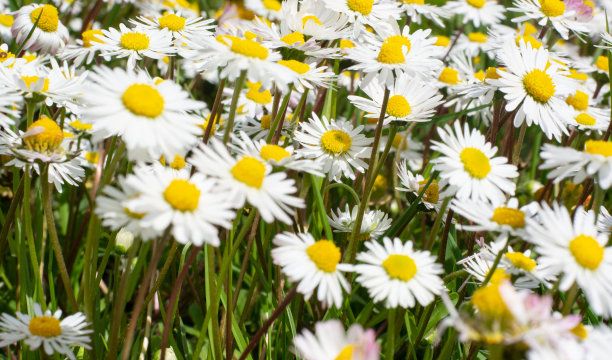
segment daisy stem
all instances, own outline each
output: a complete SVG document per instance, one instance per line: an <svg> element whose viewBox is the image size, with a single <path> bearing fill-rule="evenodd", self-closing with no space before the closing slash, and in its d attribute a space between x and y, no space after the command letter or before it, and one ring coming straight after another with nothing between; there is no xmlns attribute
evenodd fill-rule
<svg viewBox="0 0 612 360"><path fill-rule="evenodd" d="M527 125L524 121L521 127L518 140L516 144L513 153L512 162L515 166L519 163L520 159L520 153L524 139Z"/></svg>
<svg viewBox="0 0 612 360"><path fill-rule="evenodd" d="M330 190L337 187L340 187L346 190L351 194L355 201L355 204L359 205L361 201L360 200L358 195L353 188L343 183L335 183L328 185L323 189L322 194L324 195Z"/></svg>
<svg viewBox="0 0 612 360"><path fill-rule="evenodd" d="M288 104L292 90L292 86L290 85L289 90L283 99L280 107L277 112L272 125L266 138L266 143L271 143L272 139L276 137L276 142L278 142L278 138L280 138L280 131L282 127L282 123L281 119L285 120L284 119L285 114ZM278 137L274 135L278 132ZM277 131L277 129L280 125L280 127Z"/></svg>
<svg viewBox="0 0 612 360"><path fill-rule="evenodd" d="M392 308L388 310L387 340L386 343L385 359L393 359L395 350L395 330L396 312L396 308Z"/></svg>
<svg viewBox="0 0 612 360"><path fill-rule="evenodd" d="M387 108L388 101L390 93L390 89L386 87L385 90L380 114L376 128L370 157L368 169L365 176L365 192L362 197L362 201L359 205L358 212L355 221L349 244L348 261L349 263L353 263L356 255L357 249L358 236L360 232L365 209L369 201L370 189L370 184L375 176L374 171L375 161L380 139L382 132L382 128Z"/></svg>
<svg viewBox="0 0 612 360"><path fill-rule="evenodd" d="M321 194L321 179L314 176L315 175L309 174L312 183L313 193L317 207L321 216L321 221L322 221L325 234L326 238L333 241L333 233L329 224L327 217L327 213L324 204L323 198Z"/></svg>
<svg viewBox="0 0 612 360"><path fill-rule="evenodd" d="M374 177L378 175L389 153L395 137L397 133L397 126L391 126L388 136L387 142L384 149L383 153L380 158L377 159L376 165L374 173ZM367 190L368 194L371 192L375 181L371 181L369 190Z"/></svg>
<svg viewBox="0 0 612 360"><path fill-rule="evenodd" d="M216 96L212 107L204 134L203 139L204 144L207 144L213 127L216 122L216 118L220 111L222 94L227 80L225 78L220 81Z"/></svg>
<svg viewBox="0 0 612 360"><path fill-rule="evenodd" d="M5 249L5 244L7 240L8 233L13 223L15 214L17 207L21 200L24 192L24 180L27 174L23 174L14 194L3 224L2 229L0 233L0 258L3 254Z"/></svg>
<svg viewBox="0 0 612 360"><path fill-rule="evenodd" d="M504 249L506 248L506 244L504 244L504 246L500 248L500 249L494 261L487 274L487 275L482 283L481 288L485 288L491 279L494 274L495 271L499 264L504 253Z"/></svg>
<svg viewBox="0 0 612 360"><path fill-rule="evenodd" d="M48 228L49 235L57 262L61 278L71 307L73 312L78 312L78 307L70 281L70 278L65 263L60 243L58 237L55 225L55 221L53 216L51 200L52 189L49 185L48 166L45 166L42 172L41 182L43 205Z"/></svg>
<svg viewBox="0 0 612 360"><path fill-rule="evenodd" d="M26 125L28 128L33 122L33 120L35 111L36 103L32 101L26 101L27 122Z"/></svg>
<svg viewBox="0 0 612 360"><path fill-rule="evenodd" d="M565 316L569 314L577 298L578 294L578 287L575 281L574 283L567 293L565 300L563 303L562 314Z"/></svg>
<svg viewBox="0 0 612 360"><path fill-rule="evenodd" d="M24 224L32 270L35 280L35 293L38 298L38 302L44 307L46 303L44 296L43 288L40 275L39 263L38 260L35 247L35 240L33 234L32 227L30 203L31 185L31 178L29 174L29 166L26 166L24 174L25 181L24 182L23 207Z"/></svg>
<svg viewBox="0 0 612 360"><path fill-rule="evenodd" d="M230 112L228 118L227 127L226 127L223 139L223 144L227 144L231 133L233 129L233 127L239 96L244 85L246 78L247 70L242 70L239 76L234 85L234 90L231 102L230 108Z"/></svg>
<svg viewBox="0 0 612 360"><path fill-rule="evenodd" d="M154 284L149 291L144 301L144 304L148 304L152 300L165 278L171 265L175 259L178 247L178 243L175 241L173 241L165 263L164 264Z"/></svg>
<svg viewBox="0 0 612 360"><path fill-rule="evenodd" d="M435 239L437 235L447 208L451 198L447 196L444 200L437 215L431 232L427 242L422 245L424 250L429 250L432 246Z"/></svg>
<svg viewBox="0 0 612 360"><path fill-rule="evenodd" d="M417 348L422 339L426 329L428 323L433 313L434 307L435 302L433 302L427 306L421 316L419 320L416 337L414 339L413 346L406 351L408 351L407 358L410 354L411 349Z"/></svg>

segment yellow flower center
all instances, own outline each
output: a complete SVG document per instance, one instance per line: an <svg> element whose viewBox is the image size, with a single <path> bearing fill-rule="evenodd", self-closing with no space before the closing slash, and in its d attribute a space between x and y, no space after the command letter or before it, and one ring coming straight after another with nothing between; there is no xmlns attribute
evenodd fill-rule
<svg viewBox="0 0 612 360"><path fill-rule="evenodd" d="M555 86L551 78L548 74L543 71L538 69L534 69L523 77L523 85L526 92L536 101L542 103L546 103L555 93Z"/></svg>
<svg viewBox="0 0 612 360"><path fill-rule="evenodd" d="M599 140L587 140L585 144L585 152L593 154L601 155L605 157L612 157L612 142L603 141Z"/></svg>
<svg viewBox="0 0 612 360"><path fill-rule="evenodd" d="M166 28L171 31L179 31L184 29L185 25L186 19L180 16L173 14L168 14L158 18L160 28Z"/></svg>
<svg viewBox="0 0 612 360"><path fill-rule="evenodd" d="M232 39L231 51L248 57L257 58L263 60L267 59L269 53L267 49L256 41L247 39L242 39L234 37Z"/></svg>
<svg viewBox="0 0 612 360"><path fill-rule="evenodd" d="M37 76L22 76L21 78L25 83L25 84L30 91L31 89L31 84L34 83L38 82L40 78ZM43 92L48 91L49 85L49 79L45 78L42 90Z"/></svg>
<svg viewBox="0 0 612 360"><path fill-rule="evenodd" d="M320 240L309 246L306 250L306 252L310 258L315 264L319 270L329 273L335 272L337 266L340 261L341 255L340 249L330 240Z"/></svg>
<svg viewBox="0 0 612 360"><path fill-rule="evenodd" d="M282 39L279 39L288 45L292 45L297 43L300 45L304 43L305 41L304 37L302 33L296 31L296 32L291 33L280 38Z"/></svg>
<svg viewBox="0 0 612 360"><path fill-rule="evenodd" d="M433 45L445 47L449 45L450 43L450 38L446 36L441 35L436 37L436 41Z"/></svg>
<svg viewBox="0 0 612 360"><path fill-rule="evenodd" d="M259 91L262 85L261 82L253 83L249 82L247 85L249 89L246 94L246 98L256 103L261 104L267 104L271 102L272 98L270 90Z"/></svg>
<svg viewBox="0 0 612 360"><path fill-rule="evenodd" d="M586 111L589 105L589 95L579 90L577 90L575 95L569 95L566 100L566 103L570 105L579 111Z"/></svg>
<svg viewBox="0 0 612 360"><path fill-rule="evenodd" d="M175 179L168 185L163 194L166 201L175 209L183 212L190 211L194 211L198 206L200 195L200 190L193 184L187 180Z"/></svg>
<svg viewBox="0 0 612 360"><path fill-rule="evenodd" d="M163 112L164 106L164 99L161 95L158 90L151 86L146 84L133 84L126 89L122 96L123 105L134 114L151 118L155 118Z"/></svg>
<svg viewBox="0 0 612 360"><path fill-rule="evenodd" d="M88 30L82 33L83 46L87 48L91 47L92 46L91 42L103 43L103 41L99 39L96 35L103 35L102 31L98 29L94 30Z"/></svg>
<svg viewBox="0 0 612 360"><path fill-rule="evenodd" d="M579 73L576 69L570 69L570 75L565 75L569 78L572 78L578 80L585 81L588 79L588 75L583 73Z"/></svg>
<svg viewBox="0 0 612 360"><path fill-rule="evenodd" d="M515 252L511 253L506 253L505 255L508 260L512 263L514 267L527 271L532 271L537 265L536 261L526 256L521 252Z"/></svg>
<svg viewBox="0 0 612 360"><path fill-rule="evenodd" d="M34 23L38 20L37 27L42 30L46 32L54 32L57 30L59 22L58 11L56 7L52 5L46 4L35 9L31 12L30 16L30 20Z"/></svg>
<svg viewBox="0 0 612 360"><path fill-rule="evenodd" d="M489 318L500 319L509 314L509 311L499 291L499 284L493 284L477 290L473 293L471 301L481 314Z"/></svg>
<svg viewBox="0 0 612 360"><path fill-rule="evenodd" d="M321 144L324 150L330 153L335 154L341 154L346 152L350 149L352 142L351 137L345 132L341 130L328 130L321 138Z"/></svg>
<svg viewBox="0 0 612 360"><path fill-rule="evenodd" d="M367 15L371 13L374 1L375 0L347 0L347 4L349 8L353 11L358 12L364 15Z"/></svg>
<svg viewBox="0 0 612 360"><path fill-rule="evenodd" d="M261 128L266 129L270 129L271 125L271 115L267 114L262 116L260 124Z"/></svg>
<svg viewBox="0 0 612 360"><path fill-rule="evenodd" d="M355 350L353 345L349 345L344 347L334 360L352 360L353 358L354 350Z"/></svg>
<svg viewBox="0 0 612 360"><path fill-rule="evenodd" d="M3 26L7 27L11 27L14 21L14 17L11 15L4 14L0 14L0 24Z"/></svg>
<svg viewBox="0 0 612 360"><path fill-rule="evenodd" d="M393 117L399 118L403 118L411 113L411 108L409 103L406 98L401 95L393 95L388 100L387 111L386 109L387 114Z"/></svg>
<svg viewBox="0 0 612 360"><path fill-rule="evenodd" d="M477 8L481 8L485 5L486 1L487 0L466 0L467 3L473 7Z"/></svg>
<svg viewBox="0 0 612 360"><path fill-rule="evenodd" d="M377 57L378 62L389 64L395 64L404 63L405 59L401 43L395 42L389 42L385 41L382 45L379 53Z"/></svg>
<svg viewBox="0 0 612 360"><path fill-rule="evenodd" d="M305 27L308 22L309 21L313 21L315 24L322 25L322 23L317 17L312 15L308 15L308 16L303 17L302 20L303 27Z"/></svg>
<svg viewBox="0 0 612 360"><path fill-rule="evenodd" d="M542 13L549 17L556 17L564 14L566 6L562 0L539 0L541 5L541 9Z"/></svg>
<svg viewBox="0 0 612 360"><path fill-rule="evenodd" d="M48 316L38 316L32 318L29 324L28 329L32 335L41 336L47 338L51 338L62 334L62 330L60 325L60 321L54 317Z"/></svg>
<svg viewBox="0 0 612 360"><path fill-rule="evenodd" d="M423 5L425 4L425 0L400 0L407 4L414 4Z"/></svg>
<svg viewBox="0 0 612 360"><path fill-rule="evenodd" d="M464 148L460 154L460 159L464 166L465 171L469 173L474 178L482 179L487 176L491 169L490 165L489 160L485 154L480 150L475 148L467 147L469 148Z"/></svg>
<svg viewBox="0 0 612 360"><path fill-rule="evenodd" d="M147 214L145 213L137 213L130 210L129 208L125 207L123 209L126 214L130 217L136 219L141 219Z"/></svg>
<svg viewBox="0 0 612 360"><path fill-rule="evenodd" d="M521 228L525 227L525 214L522 210L512 208L504 207L498 207L494 209L494 213L491 220L501 225L508 225L514 228Z"/></svg>
<svg viewBox="0 0 612 360"><path fill-rule="evenodd" d="M518 46L520 42L521 38L527 44L531 44L532 49L539 49L542 45L542 43L532 36L530 35L525 35L523 36L518 36L516 39L516 45Z"/></svg>
<svg viewBox="0 0 612 360"><path fill-rule="evenodd" d="M347 39L341 39L340 41L340 45L341 49L352 48L355 46L353 42Z"/></svg>
<svg viewBox="0 0 612 360"><path fill-rule="evenodd" d="M265 175L266 168L264 164L260 161L253 157L244 157L234 165L230 171L236 180L240 181L251 187L257 188L257 189L261 188Z"/></svg>
<svg viewBox="0 0 612 360"><path fill-rule="evenodd" d="M147 34L136 32L127 32L121 36L120 41L121 47L125 49L132 50L136 51L145 50L149 47L150 40Z"/></svg>
<svg viewBox="0 0 612 360"><path fill-rule="evenodd" d="M593 1L588 0L584 0L583 3L588 6L594 9L595 7L595 5Z"/></svg>
<svg viewBox="0 0 612 360"><path fill-rule="evenodd" d="M275 11L280 11L282 6L280 2L276 0L263 0L263 4L267 9Z"/></svg>
<svg viewBox="0 0 612 360"><path fill-rule="evenodd" d="M185 159L179 155L175 155L175 156L172 162L168 166L176 170L179 170L185 167ZM162 165L166 166L166 161L164 156L162 155L159 160Z"/></svg>
<svg viewBox="0 0 612 360"><path fill-rule="evenodd" d="M479 80L484 82L485 78L486 80L486 75L484 71L482 70L480 70L473 75Z"/></svg>
<svg viewBox="0 0 612 360"><path fill-rule="evenodd" d="M459 82L458 71L454 69L446 67L442 70L438 80L445 83L453 85L455 85Z"/></svg>
<svg viewBox="0 0 612 360"><path fill-rule="evenodd" d="M310 66L306 64L296 60L279 60L278 63L290 69L299 74L303 74L309 71L310 70Z"/></svg>
<svg viewBox="0 0 612 360"><path fill-rule="evenodd" d="M93 164L97 164L99 159L99 155L98 152L86 152L84 157L89 163Z"/></svg>
<svg viewBox="0 0 612 360"><path fill-rule="evenodd" d="M392 142L392 146L398 149L401 147L402 150L407 148L407 142L405 142L403 137L401 136L402 135L396 134Z"/></svg>
<svg viewBox="0 0 612 360"><path fill-rule="evenodd" d="M93 125L80 122L78 119L70 123L70 126L78 130L91 130L92 128L92 126Z"/></svg>
<svg viewBox="0 0 612 360"><path fill-rule="evenodd" d="M432 180L432 181L425 191L423 195L422 200L431 204L436 204L439 199L439 186L436 180ZM419 193L421 192L429 180L430 179L425 179L419 182Z"/></svg>
<svg viewBox="0 0 612 360"><path fill-rule="evenodd" d="M572 240L569 245L569 249L579 265L590 270L596 270L603 260L604 254L604 247L599 244L593 237L582 234Z"/></svg>
<svg viewBox="0 0 612 360"><path fill-rule="evenodd" d="M582 125L589 126L595 125L596 121L596 119L590 115L586 113L581 113L575 118L576 122Z"/></svg>
<svg viewBox="0 0 612 360"><path fill-rule="evenodd" d="M510 280L511 278L510 274L506 274L504 269L498 268L496 268L493 273L491 277L490 282L492 284L499 284L502 280L506 279Z"/></svg>
<svg viewBox="0 0 612 360"><path fill-rule="evenodd" d="M406 282L412 279L416 275L417 271L417 267L413 259L406 255L393 254L388 256L388 258L381 264L391 279L398 279Z"/></svg>
<svg viewBox="0 0 612 360"><path fill-rule="evenodd" d="M609 72L609 64L608 57L604 56L599 56L596 61L595 64L598 69L603 71L605 72Z"/></svg>
<svg viewBox="0 0 612 360"><path fill-rule="evenodd" d="M488 37L487 35L481 32L473 32L469 34L468 35L468 39L472 42L484 43L487 41Z"/></svg>
<svg viewBox="0 0 612 360"><path fill-rule="evenodd" d="M588 333L586 329L582 323L577 324L574 328L570 330L571 332L572 333L581 339L585 339L588 337Z"/></svg>
<svg viewBox="0 0 612 360"><path fill-rule="evenodd" d="M61 144L64 138L64 134L62 130L55 121L47 117L44 117L32 123L27 129L28 132L37 128L42 128L42 131L35 135L28 136L23 139L26 147L31 150L42 153L47 151L52 152L56 150Z"/></svg>
<svg viewBox="0 0 612 360"><path fill-rule="evenodd" d="M263 159L268 160L274 160L278 162L285 158L290 157L290 153L280 146L276 145L267 144L262 147L260 151L260 155Z"/></svg>

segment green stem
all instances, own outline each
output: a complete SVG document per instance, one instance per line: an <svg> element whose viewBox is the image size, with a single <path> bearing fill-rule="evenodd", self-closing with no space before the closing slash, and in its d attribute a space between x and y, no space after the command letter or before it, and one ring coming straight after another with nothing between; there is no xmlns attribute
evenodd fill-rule
<svg viewBox="0 0 612 360"><path fill-rule="evenodd" d="M272 140L278 127L281 122L281 118L285 115L285 111L288 105L292 91L292 87L290 85L288 93L284 97L282 101L281 105L277 112L272 125L271 126L268 134L266 138L266 143L271 143ZM282 123L280 126L282 127Z"/></svg>
<svg viewBox="0 0 612 360"><path fill-rule="evenodd" d="M226 127L223 139L223 143L226 145L232 132L237 106L238 100L246 79L247 70L242 70L239 76L234 85L234 90L231 102L230 108L230 112L228 118L227 127Z"/></svg>
<svg viewBox="0 0 612 360"><path fill-rule="evenodd" d="M346 190L351 194L355 201L355 204L359 205L361 201L360 201L359 197L353 188L343 183L334 183L327 186L323 189L322 194L325 194L330 190L337 187L340 187Z"/></svg>
<svg viewBox="0 0 612 360"><path fill-rule="evenodd" d="M32 270L35 280L35 292L38 296L38 302L44 307L46 307L46 302L44 298L43 286L41 281L39 263L37 257L35 241L33 234L32 227L30 203L30 187L31 179L29 173L29 166L27 166L24 173L24 178L25 180L24 185L23 208L24 224Z"/></svg>
<svg viewBox="0 0 612 360"><path fill-rule="evenodd" d="M423 250L429 250L433 245L435 239L437 235L442 222L442 220L445 214L446 209L451 199L450 197L445 198L439 211L437 215L429 238L426 244L423 244Z"/></svg>
<svg viewBox="0 0 612 360"><path fill-rule="evenodd" d="M389 359L389 360L394 358L395 348L395 332L396 312L396 308L388 309L388 315L387 338L385 355L385 359Z"/></svg>
<svg viewBox="0 0 612 360"><path fill-rule="evenodd" d="M320 183L321 179L314 176L315 175L309 174L312 184L312 188L315 201L318 210L321 216L321 220L324 228L325 234L328 240L333 240L333 233L330 226L327 218L327 214L325 208L323 198L320 191L321 184Z"/></svg>
<svg viewBox="0 0 612 360"><path fill-rule="evenodd" d="M567 315L571 312L572 306L573 306L578 295L578 287L576 283L574 281L574 283L567 293L567 295L563 305L562 313L563 315Z"/></svg>
<svg viewBox="0 0 612 360"><path fill-rule="evenodd" d="M26 124L28 128L33 122L34 115L35 111L36 103L30 100L26 102L27 120Z"/></svg>

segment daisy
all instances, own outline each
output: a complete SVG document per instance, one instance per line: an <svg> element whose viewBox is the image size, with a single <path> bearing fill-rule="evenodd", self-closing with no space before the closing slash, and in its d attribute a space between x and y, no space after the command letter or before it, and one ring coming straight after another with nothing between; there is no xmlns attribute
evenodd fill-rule
<svg viewBox="0 0 612 360"><path fill-rule="evenodd" d="M448 125L437 130L441 141L432 141L432 149L441 153L442 156L432 160L434 164L434 170L440 171L440 178L450 185L450 189L458 199L479 199L484 201L499 202L504 201L506 194L513 195L516 188L515 184L511 179L518 177L516 166L507 163L506 157L494 157L497 151L496 147L486 141L484 136L476 129L470 130L466 122L462 131L460 124L455 121L454 130Z"/></svg>
<svg viewBox="0 0 612 360"><path fill-rule="evenodd" d="M295 74L295 80L293 84L298 93L303 93L307 89L313 90L315 87L320 88L327 88L331 87L337 77L334 73L326 71L327 66L323 66L317 67L316 62L305 63L295 60L279 60L278 63L292 70Z"/></svg>
<svg viewBox="0 0 612 360"><path fill-rule="evenodd" d="M325 7L324 2L320 0L301 1L300 7L298 11L298 0L288 0L283 2L281 11L282 13L281 31L286 27L289 32L298 32L315 40L336 40L349 37L351 33L351 29L348 25L348 17Z"/></svg>
<svg viewBox="0 0 612 360"><path fill-rule="evenodd" d="M217 188L215 179L207 179L203 174L197 173L190 177L188 169L178 171L155 164L152 168L139 167L134 170L134 175L127 178L126 182L129 186L141 190L140 195L127 201L126 206L135 213L146 213L140 221L142 227L151 227L161 235L165 229L169 227L174 239L183 244L192 243L197 246L207 243L215 246L219 246L218 230L216 226L231 228L231 221L235 216L231 202L227 202L227 194Z"/></svg>
<svg viewBox="0 0 612 360"><path fill-rule="evenodd" d="M34 51L39 50L43 53L54 55L67 43L69 36L68 31L64 25L59 21L58 14L58 10L55 6L48 4L31 4L22 7L16 12L14 21L11 28L11 31L17 43L24 44L23 48ZM31 36L28 38L29 32L33 29Z"/></svg>
<svg viewBox="0 0 612 360"><path fill-rule="evenodd" d="M171 56L177 51L172 45L172 33L166 28L159 30L151 30L140 27L130 29L125 25L121 23L118 30L113 27L108 30L102 30L103 35L95 36L102 41L93 43L96 48L101 50L101 55L122 58L127 57L127 69L134 69L137 61L144 58L161 59L166 56Z"/></svg>
<svg viewBox="0 0 612 360"><path fill-rule="evenodd" d="M270 113L253 118L248 116L244 117L243 122L235 124L237 129L246 133L254 140L266 139L270 132L273 120ZM298 117L291 114L287 113L282 124L281 137L290 138L293 132L292 129L297 125Z"/></svg>
<svg viewBox="0 0 612 360"><path fill-rule="evenodd" d="M232 157L225 146L219 141L212 138L208 145L203 144L194 150L189 162L195 166L197 170L216 179L218 191L226 192L226 200L236 208L242 208L246 201L259 210L261 216L266 222L271 223L276 219L288 224L292 224L292 218L288 215L294 212L293 208L305 207L303 199L293 196L296 191L294 179L288 179L284 172L278 172L272 173L272 166L256 157L245 155L240 155L236 158Z"/></svg>
<svg viewBox="0 0 612 360"><path fill-rule="evenodd" d="M252 11L257 15L266 19L273 21L282 19L282 6L281 1L275 0L245 0L244 5L246 8Z"/></svg>
<svg viewBox="0 0 612 360"><path fill-rule="evenodd" d="M414 201L423 190L425 185L430 181L419 174L415 175L408 169L408 162L405 161L397 164L398 174L401 186L396 188L396 190L409 193L409 201ZM444 197L439 192L439 184L434 178L429 185L421 198L420 203L424 206L426 210L434 210L439 211Z"/></svg>
<svg viewBox="0 0 612 360"><path fill-rule="evenodd" d="M574 121L572 124L582 130L594 130L600 132L600 133L607 130L610 120L610 109L602 109L591 105L591 97L589 94L579 90L578 90L573 94L568 95L566 101L574 110L572 114Z"/></svg>
<svg viewBox="0 0 612 360"><path fill-rule="evenodd" d="M612 280L608 275L612 270L612 248L606 247L608 236L598 231L595 222L595 213L591 211L584 211L580 206L575 213L573 221L568 211L564 206L560 206L555 202L552 208L543 202L542 209L538 212L538 221L529 219L527 229L529 236L525 239L534 244L536 252L540 254L538 261L544 265L552 267L556 272L564 274L558 287L562 291L567 291L575 283L582 289L590 306L595 313L606 318L612 316L612 305L608 300L612 294Z"/></svg>
<svg viewBox="0 0 612 360"><path fill-rule="evenodd" d="M190 99L188 94L177 84L170 80L158 81L152 79L143 71L135 72L129 69L125 71L119 68L110 69L105 67L99 67L91 76L91 82L83 99L86 106L83 112L82 120L93 125L93 132L100 132L100 136L107 137L119 135L125 143L130 158L142 160L157 159L161 154L171 159L176 154L185 154L197 141L197 136L203 133L198 125L200 118L186 113L205 107L202 103Z"/></svg>
<svg viewBox="0 0 612 360"><path fill-rule="evenodd" d="M438 294L444 291L444 284L439 275L443 273L442 265L436 263L436 258L427 251L419 251L414 249L411 240L404 243L398 238L391 239L385 236L382 245L377 242L369 241L365 243L368 251L359 253L356 258L360 263L354 266L354 271L359 275L355 280L368 289L369 294L375 302L384 301L387 308L394 308L398 307L411 308L415 306L417 301L422 307L430 304Z"/></svg>
<svg viewBox="0 0 612 360"><path fill-rule="evenodd" d="M67 45L58 56L63 60L73 60L73 64L78 67L82 64L90 64L93 60L96 54L100 49L94 46L93 43L100 43L104 42L97 37L103 36L102 30L98 29L84 31L81 35L81 39L76 39L76 45ZM109 60L108 56L105 60Z"/></svg>
<svg viewBox="0 0 612 360"><path fill-rule="evenodd" d="M544 160L539 169L553 169L548 173L547 177L557 183L566 178L572 178L573 183L580 183L588 177L596 177L598 185L603 189L608 189L612 184L612 142L597 140L586 140L584 150L580 151L569 147L560 147L549 144L544 144L540 156Z"/></svg>
<svg viewBox="0 0 612 360"><path fill-rule="evenodd" d="M569 29L578 34L590 31L586 23L575 20L576 12L572 9L567 7L563 0L514 0L514 8L509 8L509 11L517 12L524 15L513 18L512 21L519 23L532 20L537 20L539 26L545 26L550 23L559 34L566 40L569 38Z"/></svg>
<svg viewBox="0 0 612 360"><path fill-rule="evenodd" d="M427 3L423 0L401 0L401 7L406 13L406 14L411 21L417 24L421 24L422 18L431 20L440 27L445 27L443 20L446 20L452 15L446 8L433 5Z"/></svg>
<svg viewBox="0 0 612 360"><path fill-rule="evenodd" d="M177 45L181 43L184 38L199 37L207 37L211 36L210 30L216 26L212 25L215 19L205 19L201 17L187 17L183 16L179 13L174 13L168 12L159 17L150 18L145 16L140 16L134 20L130 18L130 22L137 27L151 31L167 29L171 34Z"/></svg>
<svg viewBox="0 0 612 360"><path fill-rule="evenodd" d="M293 282L298 282L297 291L303 295L307 301L317 288L317 299L328 307L334 305L339 309L343 301L343 289L350 293L350 286L341 272L351 271L352 265L340 263L341 257L341 250L330 240L321 240L317 241L308 233L301 233L295 234L288 232L284 232L274 237L273 242L276 247L271 252L273 262L282 268L282 272Z"/></svg>
<svg viewBox="0 0 612 360"><path fill-rule="evenodd" d="M505 18L504 14L506 10L504 6L499 4L494 0L456 0L456 1L448 1L444 7L449 13L463 16L463 23L472 22L476 28L482 26L480 25L489 26L498 24Z"/></svg>
<svg viewBox="0 0 612 360"><path fill-rule="evenodd" d="M493 204L489 202L466 199L461 200L455 199L451 202L451 207L455 212L468 220L472 225L465 225L460 228L469 231L492 231L502 233L509 233L516 236L524 236L525 232L526 220L531 214L528 206L519 208L518 199L512 197L510 200L499 203Z"/></svg>
<svg viewBox="0 0 612 360"><path fill-rule="evenodd" d="M365 360L375 360L379 359L380 354L380 345L376 343L376 336L373 329L364 330L360 324L354 324L349 327L348 331L345 331L342 322L338 320L333 319L315 323L315 333L305 330L294 338L293 342L299 355L306 360L331 360L342 359Z"/></svg>
<svg viewBox="0 0 612 360"><path fill-rule="evenodd" d="M331 10L346 16L353 25L353 37L357 38L364 29L364 25L369 25L377 31L381 29L390 27L390 23L395 21L400 18L399 3L387 0L323 0L326 7Z"/></svg>
<svg viewBox="0 0 612 360"><path fill-rule="evenodd" d="M297 150L298 154L304 158L319 159L323 165L322 171L328 174L328 180L340 181L342 176L355 180L354 168L363 174L369 165L361 159L370 157L371 151L370 145L372 140L361 133L363 126L353 127L349 122L342 120L327 119L324 115L321 119L313 112L311 120L300 124L300 130L295 132L295 140L300 143L303 148Z"/></svg>
<svg viewBox="0 0 612 360"><path fill-rule="evenodd" d="M419 141L415 140L412 136L408 135L395 134L391 144L390 153L395 155L396 160L402 159L407 161L409 169L421 169L423 157L422 152L424 145ZM386 135L382 135L379 145L379 151L383 152L389 137Z"/></svg>
<svg viewBox="0 0 612 360"><path fill-rule="evenodd" d="M0 347L4 347L23 340L32 352L42 346L46 354L50 356L56 352L65 356L72 360L78 359L70 348L74 346L91 349L89 343L91 342L90 335L93 331L85 328L90 325L86 322L86 316L80 312L61 319L62 311L58 310L54 312L47 310L43 312L39 303L33 303L33 316L16 312L16 318L4 312L0 317Z"/></svg>
<svg viewBox="0 0 612 360"><path fill-rule="evenodd" d="M19 117L19 110L18 106L21 101L21 98L18 93L13 90L9 88L4 87L0 87L0 128L7 128L10 126L16 124L14 119Z"/></svg>
<svg viewBox="0 0 612 360"><path fill-rule="evenodd" d="M600 206L600 212L598 216L597 227L599 232L609 235L612 231L612 216L604 206Z"/></svg>
<svg viewBox="0 0 612 360"><path fill-rule="evenodd" d="M4 14L0 14L0 38L5 42L9 43L12 41L13 37L11 30L11 28L14 22L14 16L9 14L3 13Z"/></svg>
<svg viewBox="0 0 612 360"><path fill-rule="evenodd" d="M273 96L271 91L262 87L262 83L260 82L252 83L254 82L247 81L246 88L241 91L238 99L236 116L240 117L261 118L266 113L271 113L273 105L272 100ZM221 102L227 106L231 105L234 88L226 87L223 94L229 97Z"/></svg>
<svg viewBox="0 0 612 360"><path fill-rule="evenodd" d="M389 123L400 124L407 122L423 122L431 120L435 113L437 106L441 104L442 95L439 94L437 89L417 79L411 79L406 73L401 73L396 79L394 85L390 90L390 92L383 124L388 125ZM366 112L366 117L378 117L381 112L382 103L384 96L385 88L379 82L375 81L360 89L372 100L358 96L349 96L348 99L358 108Z"/></svg>
<svg viewBox="0 0 612 360"><path fill-rule="evenodd" d="M378 239L391 225L392 220L388 216L386 213L380 210L372 210L364 213L360 231L359 230L358 238L363 241L373 239ZM332 211L328 219L330 225L334 230L335 232L346 233L352 233L357 215L359 206L355 205L351 211L348 204L346 204L344 212L340 209L337 210L337 214Z"/></svg>

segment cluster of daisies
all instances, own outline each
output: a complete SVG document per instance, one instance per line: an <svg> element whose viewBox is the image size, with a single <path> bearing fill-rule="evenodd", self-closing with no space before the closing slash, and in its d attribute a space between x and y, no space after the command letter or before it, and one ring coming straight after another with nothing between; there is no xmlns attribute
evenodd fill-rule
<svg viewBox="0 0 612 360"><path fill-rule="evenodd" d="M307 360L384 359L422 355L423 343L442 358L485 356L489 358L606 360L612 350L612 255L608 189L612 186L610 55L612 46L605 10L612 10L608 0L259 0L230 1L212 10L212 3L182 0L106 1L55 1L44 3L0 2L0 146L2 183L12 183L3 213L0 256L17 257L19 266L33 267L41 287L0 317L0 344L13 356L15 347L68 357L114 349L122 340L125 360L133 347L141 347L145 358L149 341L131 345L147 287L134 303L135 315L102 331L91 305L83 306L81 285L108 293L105 273L130 273L132 259L109 266L110 253L94 234L108 232L122 255L143 242L155 242L150 261L158 261L167 243L190 251L224 254L224 261L207 268L230 276L217 282L231 294L233 267L240 268L239 285L247 268L271 262L278 273L277 312L286 310L280 294L291 287L308 306L310 320L301 322L290 351ZM44 245L37 251L31 226L39 239L48 236L63 286L49 292L44 282ZM3 243L11 229L29 242L28 255L6 254ZM98 262L82 277L62 253L72 250ZM123 314L127 284L123 278L110 298L115 316ZM95 242L69 244L65 229L81 222L80 234ZM62 319L55 291L73 309L74 313ZM176 345L166 351L168 329L164 329L161 358L176 357ZM47 223L32 221L29 208L39 204ZM176 305L159 294L148 302L172 310ZM157 290L169 268L156 272L154 262L146 276L160 276ZM61 222L59 237L53 219L67 213L75 218ZM233 313L231 297L220 299L226 309ZM181 358L199 358L201 353L184 353ZM5 275L0 283L13 288ZM258 253L251 256L254 237Z"/></svg>

